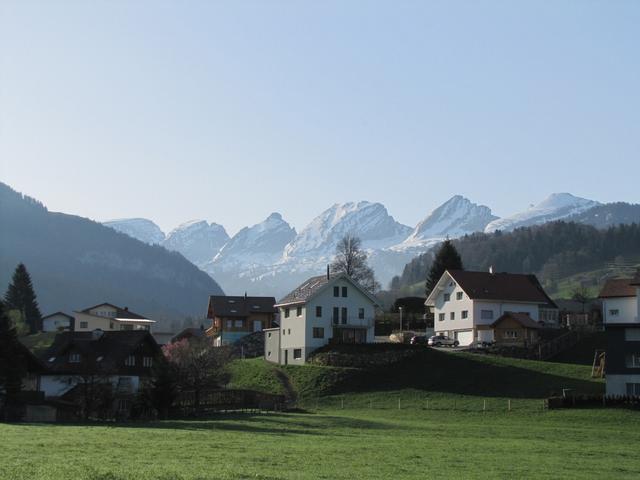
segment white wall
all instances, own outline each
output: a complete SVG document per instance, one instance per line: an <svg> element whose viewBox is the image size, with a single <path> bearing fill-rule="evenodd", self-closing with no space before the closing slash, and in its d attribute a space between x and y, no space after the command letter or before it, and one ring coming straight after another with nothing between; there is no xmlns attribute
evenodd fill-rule
<svg viewBox="0 0 640 480"><path fill-rule="evenodd" d="M57 331L61 328L70 329L71 323L71 319L64 315L57 314L47 318L43 320L43 332L53 332Z"/></svg>
<svg viewBox="0 0 640 480"><path fill-rule="evenodd" d="M624 297L620 298L609 298L603 299L603 315L604 323L627 323L638 322L639 315L638 308L638 297ZM619 315L612 315L610 310L619 310Z"/></svg>
<svg viewBox="0 0 640 480"><path fill-rule="evenodd" d="M640 383L640 374L632 374L612 375L610 374L606 376L606 395L627 395L626 384L629 383Z"/></svg>
<svg viewBox="0 0 640 480"><path fill-rule="evenodd" d="M75 322L74 331L91 331L99 328L106 331L111 329L111 323L116 323L112 318L104 317L98 317L84 313L80 312L75 312L74 316L75 318ZM82 326L83 322L87 322L87 326L85 327Z"/></svg>

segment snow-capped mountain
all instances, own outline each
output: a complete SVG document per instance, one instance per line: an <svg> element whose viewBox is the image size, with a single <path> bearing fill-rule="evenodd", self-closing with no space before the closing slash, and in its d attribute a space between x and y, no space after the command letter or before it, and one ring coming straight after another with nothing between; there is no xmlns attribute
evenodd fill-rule
<svg viewBox="0 0 640 480"><path fill-rule="evenodd" d="M165 236L160 227L150 220L142 218L128 218L124 219L117 219L103 222L103 224L116 230L148 244L161 244L165 238Z"/></svg>
<svg viewBox="0 0 640 480"><path fill-rule="evenodd" d="M495 220L488 224L485 229L485 233L491 233L498 230L505 231L510 231L516 228L540 224L561 219L584 212L600 204L599 202L574 196L568 193L554 193L538 204L533 206L522 212L503 218Z"/></svg>
<svg viewBox="0 0 640 480"><path fill-rule="evenodd" d="M171 231L166 237L162 245L169 250L180 252L186 258L196 265L201 265L213 260L223 246L228 242L230 238L223 226L215 223L210 224L203 220L193 220L182 224Z"/></svg>
<svg viewBox="0 0 640 480"><path fill-rule="evenodd" d="M423 220L419 223L408 237L398 248L403 249L430 245L439 240L448 237L453 238L484 230L487 225L498 218L493 215L489 207L473 203L462 195L456 195L434 210Z"/></svg>
<svg viewBox="0 0 640 480"><path fill-rule="evenodd" d="M347 234L352 234L360 238L365 249L375 250L387 248L400 242L405 239L412 229L399 223L390 215L382 204L363 201L356 203L352 202L341 204L335 204L315 218L285 249L284 256L286 261L304 258L316 258L320 260L328 256L333 257L338 241Z"/></svg>
<svg viewBox="0 0 640 480"><path fill-rule="evenodd" d="M212 272L233 270L239 272L243 269L248 269L273 265L279 262L282 256L285 246L291 242L296 236L296 231L282 217L279 213L272 213L267 219L258 224L242 229L228 241L212 261L205 266L206 271Z"/></svg>

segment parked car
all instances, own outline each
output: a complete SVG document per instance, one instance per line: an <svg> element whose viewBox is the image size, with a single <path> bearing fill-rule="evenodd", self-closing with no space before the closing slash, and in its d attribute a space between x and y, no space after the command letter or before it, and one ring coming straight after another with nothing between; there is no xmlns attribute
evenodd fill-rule
<svg viewBox="0 0 640 480"><path fill-rule="evenodd" d="M433 346L437 347L444 346L450 346L457 347L459 344L458 340L453 339L447 336L439 335L433 336L429 338L428 343L429 346Z"/></svg>
<svg viewBox="0 0 640 480"><path fill-rule="evenodd" d="M428 341L427 337L424 335L415 335L411 338L410 343L412 345L426 345Z"/></svg>

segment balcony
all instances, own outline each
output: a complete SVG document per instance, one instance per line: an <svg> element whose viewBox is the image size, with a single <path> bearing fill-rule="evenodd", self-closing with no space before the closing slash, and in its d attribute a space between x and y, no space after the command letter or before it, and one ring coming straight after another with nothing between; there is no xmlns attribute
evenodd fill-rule
<svg viewBox="0 0 640 480"><path fill-rule="evenodd" d="M333 317L332 320L332 326L335 328L352 328L356 327L365 328L370 328L374 326L374 318L361 318L357 316L347 316L346 318L344 317L339 318Z"/></svg>

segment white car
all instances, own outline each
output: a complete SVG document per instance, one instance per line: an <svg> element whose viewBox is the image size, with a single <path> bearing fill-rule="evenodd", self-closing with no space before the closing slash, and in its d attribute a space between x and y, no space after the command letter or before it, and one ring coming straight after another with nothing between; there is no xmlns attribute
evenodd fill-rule
<svg viewBox="0 0 640 480"><path fill-rule="evenodd" d="M459 346L459 341L446 336L440 335L438 336L433 336L429 338L428 343L429 346L441 347L442 346L451 346L455 347Z"/></svg>

